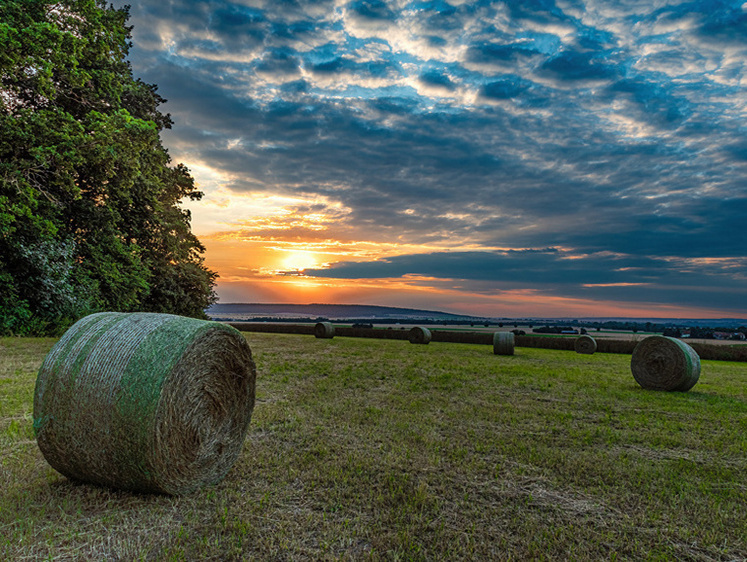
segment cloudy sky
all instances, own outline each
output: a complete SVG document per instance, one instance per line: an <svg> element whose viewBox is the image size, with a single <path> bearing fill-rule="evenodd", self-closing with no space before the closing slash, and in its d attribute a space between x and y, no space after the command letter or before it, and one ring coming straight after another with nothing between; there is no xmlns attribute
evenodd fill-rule
<svg viewBox="0 0 747 562"><path fill-rule="evenodd" d="M207 265L218 272L220 302L327 302L410 306L489 316L746 317L747 303L747 3L729 1L589 0L430 1L332 0L129 0L133 29L131 59L135 76L157 85L175 125L162 136L174 159L188 166L206 197L192 206L193 228L207 247Z"/></svg>

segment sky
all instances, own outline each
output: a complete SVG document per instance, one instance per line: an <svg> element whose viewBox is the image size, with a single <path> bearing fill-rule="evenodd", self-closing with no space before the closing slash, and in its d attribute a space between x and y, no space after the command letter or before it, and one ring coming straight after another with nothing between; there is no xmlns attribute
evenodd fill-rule
<svg viewBox="0 0 747 562"><path fill-rule="evenodd" d="M115 6L129 5L134 47L129 51L134 76L157 85L175 124L161 135L174 161L186 163L205 197L189 205L194 231L206 247L206 265L217 272L219 302L347 303L413 307L495 317L627 316L632 317L747 317L747 3L727 1L587 0L446 1L316 0L117 0Z"/></svg>

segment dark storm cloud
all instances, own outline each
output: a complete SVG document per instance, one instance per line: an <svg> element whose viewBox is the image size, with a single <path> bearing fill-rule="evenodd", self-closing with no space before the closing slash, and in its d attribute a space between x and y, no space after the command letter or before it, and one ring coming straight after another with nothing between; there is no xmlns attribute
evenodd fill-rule
<svg viewBox="0 0 747 562"><path fill-rule="evenodd" d="M497 80L488 83L484 85L481 91L481 95L489 98L502 99L514 98L526 92L532 85L532 83L518 76L507 75Z"/></svg>
<svg viewBox="0 0 747 562"><path fill-rule="evenodd" d="M529 57L539 54L530 44L523 43L503 44L486 43L472 46L468 49L467 60L471 62L485 63L497 61L506 62L514 61L523 57Z"/></svg>
<svg viewBox="0 0 747 562"><path fill-rule="evenodd" d="M330 73L347 73L361 76L384 77L392 73L397 73L398 69L398 65L390 61L369 61L364 63L360 63L341 57L337 57L331 60L311 65L310 70L315 73L325 74Z"/></svg>
<svg viewBox="0 0 747 562"><path fill-rule="evenodd" d="M599 53L579 52L571 50L564 50L557 55L547 60L540 66L540 70L561 80L606 80L614 78L620 74L619 66L609 63L606 53Z"/></svg>
<svg viewBox="0 0 747 562"><path fill-rule="evenodd" d="M374 278L401 277L407 275L481 281L493 281L523 285L527 283L561 285L584 285L645 284L662 281L679 285L700 285L708 278L723 276L733 288L743 281L737 277L747 275L747 265L743 264L736 270L732 267L725 271L720 267L715 266L700 272L690 272L686 280L682 275L683 264L660 258L616 255L606 252L581 256L570 255L554 248L540 250L491 252L445 252L399 256L363 263L346 262L335 264L328 269L306 271L307 275L342 278Z"/></svg>
<svg viewBox="0 0 747 562"><path fill-rule="evenodd" d="M712 2L706 13L706 18L699 29L701 35L722 41L728 43L739 43L743 44L747 43L747 14L741 2L721 2Z"/></svg>
<svg viewBox="0 0 747 562"><path fill-rule="evenodd" d="M471 290L496 294L514 289L531 289L547 296L556 296L620 301L655 302L665 304L680 304L683 299L697 295L699 306L730 308L736 295L742 294L744 281L747 276L747 264L718 264L693 267L686 263L654 258L603 254L570 257L562 252L550 248L538 251L478 252L454 252L398 256L374 262L357 263L347 262L334 264L331 268L306 270L304 274L308 276L350 279L397 278L411 276L441 280L440 287L449 288L448 280L456 287L463 287L464 281L471 282ZM720 286L719 292L711 290L714 285Z"/></svg>
<svg viewBox="0 0 747 562"><path fill-rule="evenodd" d="M348 4L348 8L359 17L378 20L392 20L396 19L396 14L388 7L387 3L380 0L358 0Z"/></svg>
<svg viewBox="0 0 747 562"><path fill-rule="evenodd" d="M542 22L549 22L555 20L563 20L567 18L562 11L558 8L553 0L509 0L505 3L509 7L512 17L526 19Z"/></svg>
<svg viewBox="0 0 747 562"><path fill-rule="evenodd" d="M442 87L452 91L456 87L453 81L446 75L437 71L429 71L420 75L419 79L424 83L429 85Z"/></svg>
<svg viewBox="0 0 747 562"><path fill-rule="evenodd" d="M545 290L560 295L599 292L625 299L636 293L688 304L747 300L747 291L734 284L733 270L697 272L682 265L709 258L727 258L745 264L743 225L747 210L747 141L743 87L747 55L746 15L741 2L687 2L654 8L643 2L551 1L465 2L300 1L202 2L139 0L131 7L135 46L131 54L136 75L158 85L176 124L167 137L173 152L221 172L236 193L269 193L311 198L321 195L349 209L345 224L365 240L475 248L564 248L563 252L446 254L339 265L316 275L355 277L414 275L448 278L450 270L475 283L509 283L501 272L510 271L513 282L546 279ZM644 268L613 267L620 258L600 257L604 251L649 264ZM571 263L568 253L594 257Z"/></svg>
<svg viewBox="0 0 747 562"><path fill-rule="evenodd" d="M292 50L285 48L280 48L276 49L269 49L262 58L257 63L254 68L258 72L262 72L270 74L295 73L299 68L301 64L301 60Z"/></svg>
<svg viewBox="0 0 747 562"><path fill-rule="evenodd" d="M616 98L622 95L628 95L649 118L659 121L664 125L680 122L691 115L691 104L685 98L676 96L665 87L656 82L633 79L622 79L611 86L609 91L612 98Z"/></svg>

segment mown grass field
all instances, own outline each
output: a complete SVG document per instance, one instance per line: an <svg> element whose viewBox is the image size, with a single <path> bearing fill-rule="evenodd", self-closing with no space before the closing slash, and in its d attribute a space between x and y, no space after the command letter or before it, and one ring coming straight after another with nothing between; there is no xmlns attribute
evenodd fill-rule
<svg viewBox="0 0 747 562"><path fill-rule="evenodd" d="M689 393L662 393L641 390L630 375L629 356L518 348L515 356L494 356L489 346L437 343L419 347L404 341L340 338L320 341L310 336L246 333L258 366L257 403L243 454L222 483L185 497L139 495L71 482L54 471L43 459L34 441L31 417L35 373L54 339L0 339L0 560L744 560L747 556L747 364L705 361L699 383Z"/></svg>

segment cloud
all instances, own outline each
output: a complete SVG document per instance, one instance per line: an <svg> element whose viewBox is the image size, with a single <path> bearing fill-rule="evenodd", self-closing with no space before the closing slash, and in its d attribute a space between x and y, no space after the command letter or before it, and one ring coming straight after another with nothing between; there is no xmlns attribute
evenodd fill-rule
<svg viewBox="0 0 747 562"><path fill-rule="evenodd" d="M348 9L358 18L366 20L384 20L393 21L397 18L395 12L390 9L386 3L380 0L357 0L348 4Z"/></svg>
<svg viewBox="0 0 747 562"><path fill-rule="evenodd" d="M747 11L744 7L744 4L739 2L714 2L715 6L709 5L705 12L706 17L698 29L698 33L704 37L726 43L737 43L743 45L747 45Z"/></svg>
<svg viewBox="0 0 747 562"><path fill-rule="evenodd" d="M445 74L434 70L430 70L420 75L419 80L427 85L440 87L450 91L455 89L455 83Z"/></svg>
<svg viewBox="0 0 747 562"><path fill-rule="evenodd" d="M301 64L301 60L293 50L285 48L280 48L276 49L268 49L254 67L256 73L264 73L270 76L281 74L297 74Z"/></svg>
<svg viewBox="0 0 747 562"><path fill-rule="evenodd" d="M372 262L343 262L332 265L329 269L309 270L307 275L342 278L380 278L403 277L410 275L448 279L504 282L519 286L532 283L553 285L568 284L598 286L632 284L649 284L653 282L682 280L683 271L691 278L689 284L703 284L705 279L720 275L730 278L736 288L747 272L747 264L737 264L737 268L713 265L708 272L697 273L685 262L660 258L650 258L605 252L583 255L577 255L556 248L497 251L445 252L393 256Z"/></svg>
<svg viewBox="0 0 747 562"><path fill-rule="evenodd" d="M439 287L472 292L497 293L519 289L533 290L542 295L614 301L644 301L681 305L688 298L696 298L699 307L728 308L735 297L744 293L743 285L747 277L747 260L699 264L673 259L655 259L602 252L588 255L572 255L554 248L535 250L488 252L441 252L425 254L395 256L372 262L340 262L327 269L309 269L304 272L306 276L342 279L383 279L392 278L440 280ZM720 291L713 291L713 285L720 286Z"/></svg>
<svg viewBox="0 0 747 562"><path fill-rule="evenodd" d="M571 81L592 80L605 81L620 76L620 69L616 64L611 64L603 54L567 50L561 52L557 55L546 60L540 67L540 71L562 81Z"/></svg>
<svg viewBox="0 0 747 562"><path fill-rule="evenodd" d="M487 98L498 99L507 99L519 97L530 89L534 85L529 81L525 80L518 76L514 75L505 75L494 81L486 83L482 88L481 95Z"/></svg>
<svg viewBox="0 0 747 562"><path fill-rule="evenodd" d="M316 273L346 278L415 275L446 280L449 271L459 271L476 291L478 284L540 283L548 295L636 295L686 303L688 294L711 303L745 295L726 272L699 275L674 265L696 259L746 259L740 231L747 212L743 185L747 172L747 142L743 126L747 111L742 87L746 78L745 12L738 3L681 2L656 5L639 0L611 3L593 0L483 2L434 0L426 2L221 0L211 3L133 1L134 46L131 55L135 74L158 85L176 125L164 136L175 158L216 173L196 180L208 195L223 189L244 197L275 195L310 201L320 199L347 211L335 216L335 224L352 239L374 243L424 245L421 255L339 265ZM621 258L604 257L604 252L647 263L647 269L618 268ZM501 250L555 247L559 251L511 254ZM705 297L706 286L722 296Z"/></svg>
<svg viewBox="0 0 747 562"><path fill-rule="evenodd" d="M471 46L468 51L467 58L468 62L483 63L490 63L496 61L503 63L515 61L520 58L529 57L539 54L529 43L519 43L505 44L487 43L479 44Z"/></svg>

